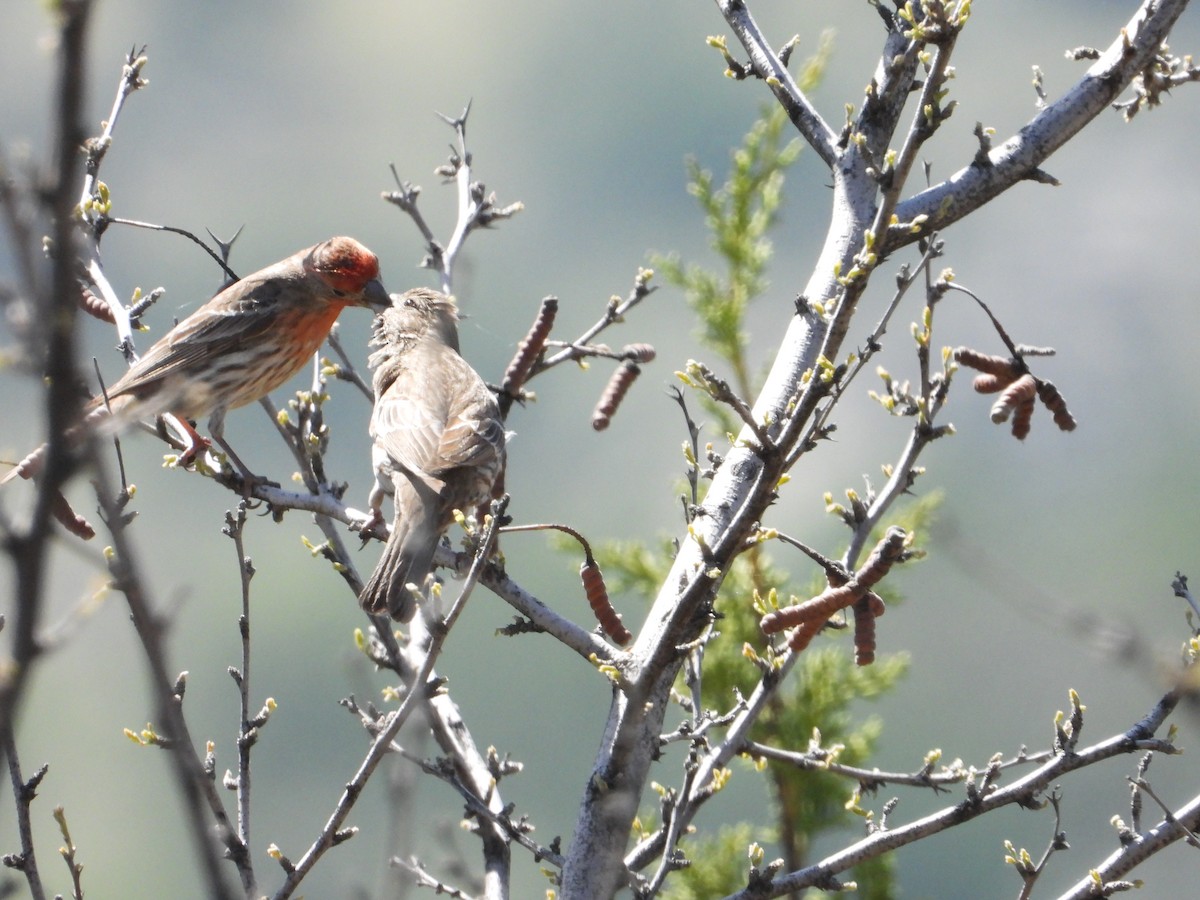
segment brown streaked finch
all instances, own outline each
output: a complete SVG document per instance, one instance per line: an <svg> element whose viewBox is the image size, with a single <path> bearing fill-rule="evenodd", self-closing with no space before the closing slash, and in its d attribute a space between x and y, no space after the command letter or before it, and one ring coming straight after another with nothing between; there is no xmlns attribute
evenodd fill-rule
<svg viewBox="0 0 1200 900"><path fill-rule="evenodd" d="M375 402L370 429L373 440L372 459L376 482L368 500L374 521L381 521L383 495L393 495L394 523L382 555L359 599L364 609L373 614L389 614L400 622L411 620L416 607L413 589L421 589L430 570L437 545L458 510L469 513L489 499L506 462L506 433L496 397L459 353L456 306L450 296L420 287L392 297L392 306L375 318L371 357Z"/></svg>
<svg viewBox="0 0 1200 900"><path fill-rule="evenodd" d="M237 465L244 478L250 474L223 438L225 412L263 398L300 370L322 344L341 311L347 306L384 307L390 302L380 280L377 256L354 238L341 236L319 243L229 285L164 335L111 386L84 406L84 423L92 424L112 416L112 427L167 413L175 415L190 439L180 461L186 465L211 444L191 427L187 420L209 416L209 433ZM0 480L1 485L18 476L31 479L41 468L44 446L33 452Z"/></svg>

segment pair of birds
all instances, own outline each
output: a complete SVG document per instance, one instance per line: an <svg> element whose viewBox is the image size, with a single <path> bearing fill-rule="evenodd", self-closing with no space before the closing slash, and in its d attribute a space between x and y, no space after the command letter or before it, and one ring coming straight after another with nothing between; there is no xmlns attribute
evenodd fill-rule
<svg viewBox="0 0 1200 900"><path fill-rule="evenodd" d="M389 296L381 284L377 256L352 237L335 237L261 270L225 288L155 343L118 381L84 407L84 429L109 417L116 428L133 419L173 413L182 423L190 442L181 459L186 465L210 445L186 421L208 416L210 434L245 474L249 473L224 440L223 427L226 410L249 404L280 386L303 367L324 341L339 313L348 306L376 308L370 358L375 399L370 428L375 483L368 500L374 523L382 520L383 496L392 494L396 519L384 551L359 600L366 611L408 621L417 607L410 584L419 588L430 571L436 547L457 509L469 512L487 500L505 464L505 434L500 410L492 392L459 353L456 306L451 298L423 287ZM30 455L0 481L33 477L40 468L43 448Z"/></svg>

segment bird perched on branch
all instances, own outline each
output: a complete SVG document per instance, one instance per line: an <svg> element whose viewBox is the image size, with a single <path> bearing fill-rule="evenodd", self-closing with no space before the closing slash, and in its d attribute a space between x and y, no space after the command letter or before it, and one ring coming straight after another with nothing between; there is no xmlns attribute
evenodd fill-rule
<svg viewBox="0 0 1200 900"><path fill-rule="evenodd" d="M468 513L488 499L505 463L505 431L497 401L482 379L459 354L456 307L451 297L420 287L392 297L392 306L375 318L371 358L375 403L370 429L373 440L372 459L376 482L369 499L373 522L382 521L383 494L393 494L395 521L381 558L359 599L364 609L373 614L389 613L395 620L409 621L416 608L412 587L420 589L430 571L438 541L453 520L455 509Z"/></svg>
<svg viewBox="0 0 1200 900"><path fill-rule="evenodd" d="M335 237L297 253L229 285L161 338L101 397L94 398L84 407L84 422L90 424L112 417L111 427L120 427L135 419L173 413L189 436L189 444L180 460L186 465L211 444L187 422L208 415L211 437L224 448L246 478L250 474L222 437L225 412L262 398L300 370L327 337L336 318L346 306L385 307L391 302L379 279L377 256L352 237ZM18 475L30 479L41 469L44 446L28 456L0 481L2 485Z"/></svg>

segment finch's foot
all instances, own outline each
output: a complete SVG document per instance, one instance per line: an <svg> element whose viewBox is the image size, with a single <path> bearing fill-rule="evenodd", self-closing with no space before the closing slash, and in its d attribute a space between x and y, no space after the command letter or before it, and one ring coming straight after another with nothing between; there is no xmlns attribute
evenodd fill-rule
<svg viewBox="0 0 1200 900"><path fill-rule="evenodd" d="M373 537L386 541L387 535L384 518L380 509L372 508L368 514L357 510L348 510L351 520L348 524L350 529L361 537L364 544Z"/></svg>
<svg viewBox="0 0 1200 900"><path fill-rule="evenodd" d="M191 468L199 456L211 447L211 441L197 432L187 420L180 416L173 415L169 417L176 423L187 438L189 444L180 455L177 463L184 468Z"/></svg>
<svg viewBox="0 0 1200 900"><path fill-rule="evenodd" d="M267 487L276 488L281 487L279 483L270 480L264 476L260 476L247 471L238 471L237 476L241 481L241 491L243 499L247 500L251 498L255 489L259 487Z"/></svg>

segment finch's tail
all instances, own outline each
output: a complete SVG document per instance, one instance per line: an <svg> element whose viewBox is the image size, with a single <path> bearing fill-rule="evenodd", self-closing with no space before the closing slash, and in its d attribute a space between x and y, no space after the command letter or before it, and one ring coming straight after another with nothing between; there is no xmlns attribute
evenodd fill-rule
<svg viewBox="0 0 1200 900"><path fill-rule="evenodd" d="M398 499L396 520L379 562L359 597L361 606L369 613L377 615L388 614L397 621L406 622L412 618L416 608L416 599L410 584L419 590L430 572L439 537L433 515L427 515L425 509L412 509L423 504L402 502Z"/></svg>

